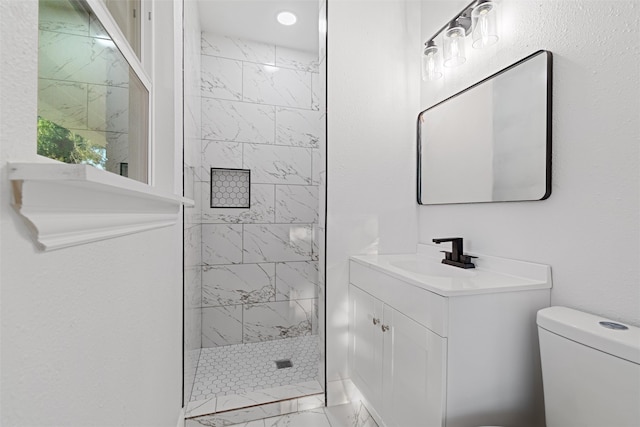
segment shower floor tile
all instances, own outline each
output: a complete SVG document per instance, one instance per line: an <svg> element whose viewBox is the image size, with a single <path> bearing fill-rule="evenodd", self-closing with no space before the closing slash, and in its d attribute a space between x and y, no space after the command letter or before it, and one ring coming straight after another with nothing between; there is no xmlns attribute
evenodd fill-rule
<svg viewBox="0 0 640 427"><path fill-rule="evenodd" d="M226 396L247 394L254 391L315 381L318 377L319 361L319 337L315 335L254 343L230 345L212 348L202 348L198 363L196 376L191 395L191 402L199 401ZM277 369L275 361L284 359L291 360L293 367Z"/></svg>

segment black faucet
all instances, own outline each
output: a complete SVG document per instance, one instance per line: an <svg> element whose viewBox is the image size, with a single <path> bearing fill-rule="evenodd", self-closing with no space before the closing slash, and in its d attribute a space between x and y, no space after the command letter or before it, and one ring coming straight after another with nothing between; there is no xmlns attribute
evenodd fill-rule
<svg viewBox="0 0 640 427"><path fill-rule="evenodd" d="M463 238L454 238L437 238L432 240L434 243L439 244L443 242L452 242L452 252L441 251L445 253L445 259L442 260L442 263L466 269L475 268L475 266L472 262L472 259L476 256L467 255L463 254Z"/></svg>

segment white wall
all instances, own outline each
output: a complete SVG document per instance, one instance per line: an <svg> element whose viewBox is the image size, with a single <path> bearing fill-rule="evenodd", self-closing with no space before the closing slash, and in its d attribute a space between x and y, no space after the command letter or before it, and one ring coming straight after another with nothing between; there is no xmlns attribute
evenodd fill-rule
<svg viewBox="0 0 640 427"><path fill-rule="evenodd" d="M23 220L10 207L11 194L7 174L6 161L36 161L37 63L37 0L4 1L0 2L0 50L3 60L0 66L0 134L1 202L0 206L1 290L1 424L5 426L175 426L181 403L181 225L85 245L44 253L37 251ZM173 120L164 120L157 134L157 173L168 178L156 180L164 191L173 191L174 175L182 172L173 168ZM156 99L172 108L172 90ZM156 2L156 9L173 8L173 2ZM172 57L172 47L164 48L164 55ZM158 24L172 29L172 20ZM171 11L155 15L170 18ZM165 76L165 83L173 78Z"/></svg>
<svg viewBox="0 0 640 427"><path fill-rule="evenodd" d="M328 90L327 107L328 145L327 196L327 260L326 295L327 349L326 355L329 392L333 389L331 383L347 377L348 259L350 255L369 253L395 253L416 251L416 187L415 120L419 105L419 2L399 0L379 1L350 1L336 0L328 2Z"/></svg>
<svg viewBox="0 0 640 427"><path fill-rule="evenodd" d="M485 51L472 51L466 64L454 70L445 70L445 78L435 82L423 83L421 109L426 108L539 49L554 52L553 125L553 187L551 197L547 201L466 205L423 206L419 210L419 240L428 243L435 237L457 235L465 238L465 249L480 253L551 264L553 276L552 304L568 306L640 325L640 240L639 195L640 79L640 9L636 1L519 1L501 1L501 39L496 46ZM466 5L467 1L445 1L423 0L422 38L423 42Z"/></svg>

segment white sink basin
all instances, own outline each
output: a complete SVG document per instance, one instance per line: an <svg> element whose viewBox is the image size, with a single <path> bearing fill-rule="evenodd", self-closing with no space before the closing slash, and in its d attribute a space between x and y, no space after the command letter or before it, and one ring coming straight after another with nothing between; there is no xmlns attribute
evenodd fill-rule
<svg viewBox="0 0 640 427"><path fill-rule="evenodd" d="M472 269L464 269L440 263L428 262L421 262L415 259L408 260L392 261L389 264L393 266L410 272L428 276L442 277L461 278L472 277L476 275L475 271Z"/></svg>
<svg viewBox="0 0 640 427"><path fill-rule="evenodd" d="M433 245L419 245L418 252L406 254L378 254L352 256L351 261L391 276L413 285L444 296L466 295L523 290L546 289L551 287L551 273L550 266L473 253L479 258L474 259L475 269L465 269L440 263L442 259L441 247Z"/></svg>

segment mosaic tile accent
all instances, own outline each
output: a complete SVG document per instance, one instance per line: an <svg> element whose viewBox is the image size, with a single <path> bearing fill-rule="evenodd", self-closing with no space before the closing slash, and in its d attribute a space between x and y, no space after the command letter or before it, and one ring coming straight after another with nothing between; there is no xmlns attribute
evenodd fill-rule
<svg viewBox="0 0 640 427"><path fill-rule="evenodd" d="M315 380L317 376L319 357L319 341L318 336L304 336L300 337L244 344L229 345L210 348L202 348L192 393L190 401L198 401L222 396L242 394L273 387L302 383ZM292 359L293 368L276 369L275 360Z"/></svg>
<svg viewBox="0 0 640 427"><path fill-rule="evenodd" d="M211 208L250 208L250 170L240 169L221 169L211 168Z"/></svg>

